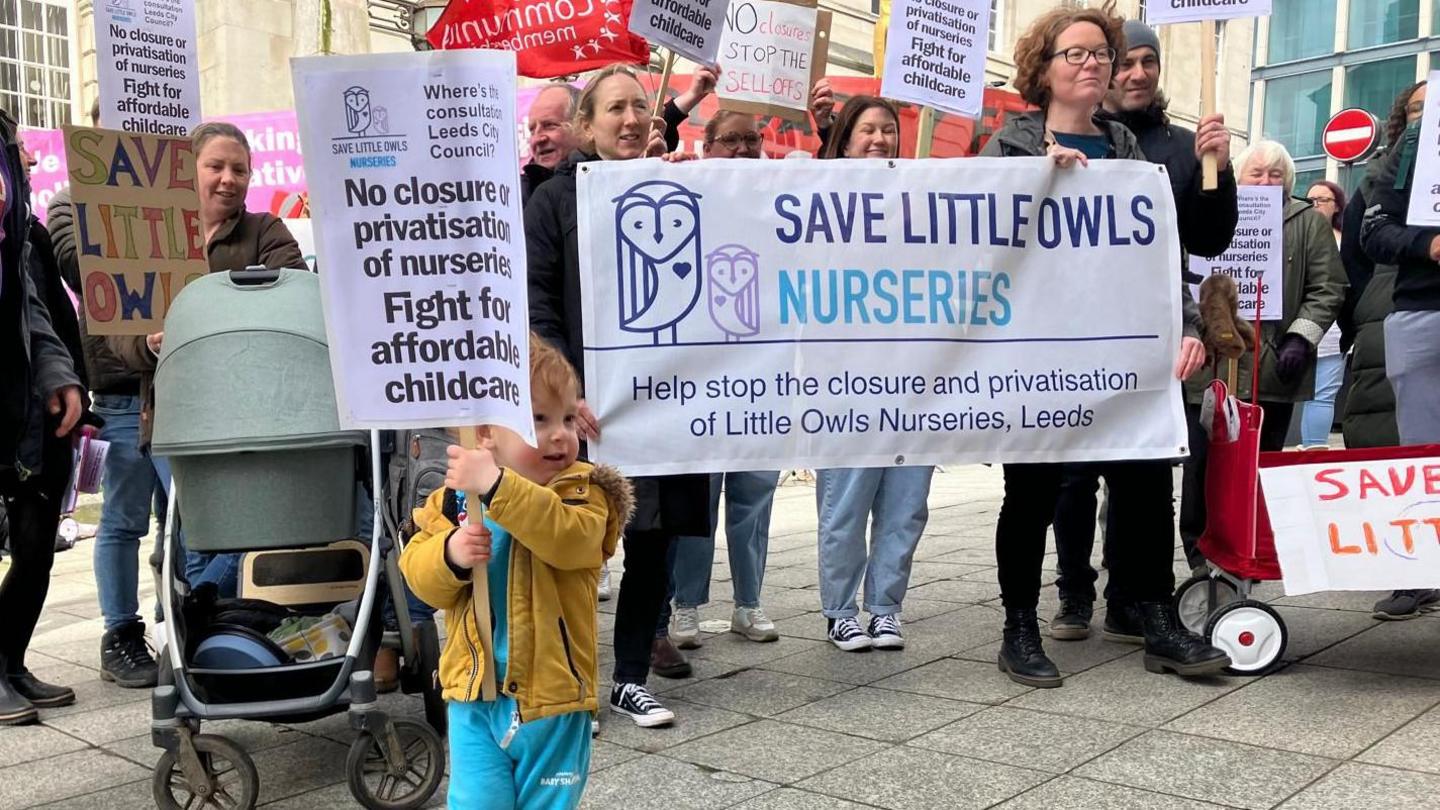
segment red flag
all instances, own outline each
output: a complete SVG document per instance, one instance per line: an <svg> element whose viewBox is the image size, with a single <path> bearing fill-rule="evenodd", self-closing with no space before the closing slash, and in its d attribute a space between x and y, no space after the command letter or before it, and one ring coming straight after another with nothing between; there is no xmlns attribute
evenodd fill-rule
<svg viewBox="0 0 1440 810"><path fill-rule="evenodd" d="M648 63L649 51L646 41L627 30L633 0L452 0L426 37L435 49L482 48L514 50L517 54L518 74L534 78L548 78L579 73L617 62L639 64Z"/></svg>

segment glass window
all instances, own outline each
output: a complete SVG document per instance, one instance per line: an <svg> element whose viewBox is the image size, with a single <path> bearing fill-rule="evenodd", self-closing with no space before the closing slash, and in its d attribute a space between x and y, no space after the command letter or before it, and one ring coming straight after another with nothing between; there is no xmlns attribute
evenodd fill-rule
<svg viewBox="0 0 1440 810"><path fill-rule="evenodd" d="M1360 48L1413 39L1418 35L1418 10L1419 0L1351 0L1349 14L1348 48Z"/></svg>
<svg viewBox="0 0 1440 810"><path fill-rule="evenodd" d="M0 3L0 24L17 25L16 6L12 3Z"/></svg>
<svg viewBox="0 0 1440 810"><path fill-rule="evenodd" d="M12 29L6 29L0 28L0 57L18 59L18 40L17 33Z"/></svg>
<svg viewBox="0 0 1440 810"><path fill-rule="evenodd" d="M1000 31L1000 17L1001 11L1000 4L1000 0L991 0L990 5L990 15L988 35L988 50L993 52L997 49Z"/></svg>
<svg viewBox="0 0 1440 810"><path fill-rule="evenodd" d="M1296 196L1303 195L1314 183L1325 179L1325 171L1323 167L1321 168L1296 172L1294 185L1292 189L1292 194Z"/></svg>
<svg viewBox="0 0 1440 810"><path fill-rule="evenodd" d="M18 92L19 88L19 67L17 63L12 62L0 61L0 91L7 92Z"/></svg>
<svg viewBox="0 0 1440 810"><path fill-rule="evenodd" d="M1274 0L1271 19L1268 62L1272 64L1331 53L1334 49L1336 18L1336 5L1334 0Z"/></svg>
<svg viewBox="0 0 1440 810"><path fill-rule="evenodd" d="M69 66L69 55L67 42L63 39L56 37L47 37L48 52L47 63L53 67L66 68Z"/></svg>
<svg viewBox="0 0 1440 810"><path fill-rule="evenodd" d="M40 5L32 0L23 0L22 5L22 11L21 20L23 28L39 31L43 30L42 15L42 11Z"/></svg>
<svg viewBox="0 0 1440 810"><path fill-rule="evenodd" d="M43 71L38 67L27 65L24 68L24 75L23 92L30 94L39 95L43 94L45 89Z"/></svg>
<svg viewBox="0 0 1440 810"><path fill-rule="evenodd" d="M47 6L45 15L46 19L46 32L64 36L67 32L66 9L62 6Z"/></svg>
<svg viewBox="0 0 1440 810"><path fill-rule="evenodd" d="M6 92L0 91L0 109L8 111L15 111L19 110L19 101L18 96Z"/></svg>
<svg viewBox="0 0 1440 810"><path fill-rule="evenodd" d="M52 127L58 127L70 123L70 106L67 102L53 101L50 104L51 118L49 125Z"/></svg>
<svg viewBox="0 0 1440 810"><path fill-rule="evenodd" d="M50 77L50 86L49 93L52 99L58 99L68 101L71 95L70 88L70 77L67 71L56 70L49 71Z"/></svg>
<svg viewBox="0 0 1440 810"><path fill-rule="evenodd" d="M1330 115L1331 85L1330 71L1318 72L1272 80L1266 83L1263 128L1265 136L1283 144L1295 158L1321 154L1321 132Z"/></svg>
<svg viewBox="0 0 1440 810"><path fill-rule="evenodd" d="M19 124L26 126L40 128L49 128L46 119L46 105L43 99L35 97L25 97Z"/></svg>
<svg viewBox="0 0 1440 810"><path fill-rule="evenodd" d="M44 36L40 34L28 33L22 34L22 40L24 48L22 55L22 61L39 62L43 61L44 57Z"/></svg>
<svg viewBox="0 0 1440 810"><path fill-rule="evenodd" d="M1397 94L1415 81L1416 57L1412 56L1358 65L1347 69L1344 106L1349 107L1360 107L1372 113L1382 120L1386 118Z"/></svg>

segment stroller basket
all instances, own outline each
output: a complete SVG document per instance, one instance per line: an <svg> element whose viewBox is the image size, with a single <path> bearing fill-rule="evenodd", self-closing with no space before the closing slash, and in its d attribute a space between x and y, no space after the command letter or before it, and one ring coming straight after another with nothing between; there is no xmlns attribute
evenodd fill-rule
<svg viewBox="0 0 1440 810"><path fill-rule="evenodd" d="M321 545L349 535L354 515L354 448L365 445L364 433L340 429L317 278L306 271L281 270L269 281L248 284L227 273L211 274L188 285L167 313L165 339L155 378L156 409L153 448L156 455L169 458L182 500L187 548L200 553Z"/></svg>
<svg viewBox="0 0 1440 810"><path fill-rule="evenodd" d="M187 670L199 698L208 703L252 703L283 695L287 698L314 698L323 695L337 680L345 660L344 655L319 661L251 669L215 669L193 668Z"/></svg>

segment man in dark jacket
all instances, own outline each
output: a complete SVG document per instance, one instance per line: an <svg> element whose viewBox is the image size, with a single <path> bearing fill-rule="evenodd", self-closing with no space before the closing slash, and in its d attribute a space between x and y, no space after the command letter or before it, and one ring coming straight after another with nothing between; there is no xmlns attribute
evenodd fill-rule
<svg viewBox="0 0 1440 810"><path fill-rule="evenodd" d="M1229 247L1238 219L1236 180L1230 161L1230 134L1220 114L1202 117L1198 132L1171 123L1166 113L1167 102L1159 87L1162 51L1155 30L1136 20L1128 20L1123 27L1128 50L1117 62L1114 81L1104 104L1103 116L1126 125L1134 134L1147 160L1165 166L1173 188L1183 261L1188 253L1209 257L1220 255ZM1097 573L1089 563L1094 541L1098 476L1092 465L1071 465L1066 474L1054 522L1060 573L1058 583L1062 605L1050 627L1056 639L1082 639L1088 636ZM1213 152L1220 168L1217 189L1204 192L1201 155ZM1116 616L1107 614L1107 635L1126 635ZM1193 283L1201 280L1186 269L1186 279Z"/></svg>
<svg viewBox="0 0 1440 810"><path fill-rule="evenodd" d="M9 519L12 564L0 588L0 725L35 722L38 709L68 705L76 698L72 689L42 683L26 669L24 657L47 595L61 500L71 472L69 436L83 412L82 387L67 350L56 335L30 272L28 189L13 120L0 109L0 326L6 333L0 342L0 432L0 491Z"/></svg>
<svg viewBox="0 0 1440 810"><path fill-rule="evenodd" d="M530 160L521 170L522 207L529 199L535 188L553 176L555 169L576 148L576 140L571 127L579 91L569 83L555 83L544 88L534 98L527 114L528 124Z"/></svg>

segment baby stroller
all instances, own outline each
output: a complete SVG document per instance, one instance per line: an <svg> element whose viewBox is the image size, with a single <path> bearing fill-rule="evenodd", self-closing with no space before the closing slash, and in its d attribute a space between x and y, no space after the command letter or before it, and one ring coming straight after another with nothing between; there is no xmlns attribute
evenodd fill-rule
<svg viewBox="0 0 1440 810"><path fill-rule="evenodd" d="M252 808L258 797L258 773L246 751L222 736L200 733L202 721L227 719L305 722L347 710L357 736L347 758L348 785L358 802L369 808L414 808L428 801L444 776L445 755L441 736L428 724L390 717L378 704L372 672L375 653L382 642L379 586L381 565L403 620L405 604L395 554L386 554L380 519L373 520L368 543L356 543L357 458L364 453L376 505L382 498L379 435L339 429L317 277L306 271L249 269L208 275L188 285L167 313L164 349L157 366L154 453L170 460L173 476L166 519L160 592L166 635L158 684L152 695L152 742L165 750L155 768L151 791L158 807ZM235 600L222 612L207 586L192 588L179 573L184 561L175 532L182 531L189 552L246 555L255 582L261 579L259 559L286 560L279 550L327 551L349 543L351 592L316 604L297 605ZM426 693L427 711L441 706L436 673L439 651L432 622L427 633L402 621L398 640L405 659L402 686ZM303 646L293 654L255 624L286 619L317 622L329 632L317 647ZM292 581L324 585L335 572L323 554ZM340 602L349 602L354 618L325 615ZM288 574L271 561L266 577Z"/></svg>

